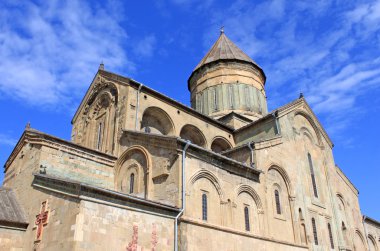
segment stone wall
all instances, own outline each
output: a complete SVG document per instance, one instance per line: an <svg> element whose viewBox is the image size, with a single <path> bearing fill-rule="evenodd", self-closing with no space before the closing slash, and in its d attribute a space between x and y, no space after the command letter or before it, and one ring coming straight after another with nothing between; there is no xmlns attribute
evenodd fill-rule
<svg viewBox="0 0 380 251"><path fill-rule="evenodd" d="M365 225L367 237L367 239L369 246L369 251L379 251L380 249L380 223L371 219L365 217L364 223Z"/></svg>
<svg viewBox="0 0 380 251"><path fill-rule="evenodd" d="M80 251L91 250L95 251L110 250L131 250L173 250L174 239L174 223L173 219L161 217L148 212L140 212L86 201L82 201L80 205L80 212L76 218L74 239L75 241L75 250Z"/></svg>
<svg viewBox="0 0 380 251"><path fill-rule="evenodd" d="M5 228L0 227L0 250L15 251L22 251L23 249L23 245L24 231L17 230Z"/></svg>

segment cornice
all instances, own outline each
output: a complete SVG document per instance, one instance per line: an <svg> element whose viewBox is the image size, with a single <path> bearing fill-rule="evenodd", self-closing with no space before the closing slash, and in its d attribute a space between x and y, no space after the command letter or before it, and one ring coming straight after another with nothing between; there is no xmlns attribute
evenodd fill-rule
<svg viewBox="0 0 380 251"><path fill-rule="evenodd" d="M85 147L69 141L64 140L54 136L47 134L41 132L33 129L26 129L19 140L6 162L4 166L5 170L9 167L25 144L31 144L42 145L70 152L74 154L79 155L84 158L83 155L88 155L88 159L96 160L104 164L112 166L116 160L116 157L96 150Z"/></svg>
<svg viewBox="0 0 380 251"><path fill-rule="evenodd" d="M34 179L32 185L39 188L73 197L79 200L86 200L103 204L115 206L123 208L133 208L151 212L153 214L157 213L164 214L171 218L178 214L179 209L175 207L161 203L114 191L67 179L58 178L56 177L43 174L34 174Z"/></svg>

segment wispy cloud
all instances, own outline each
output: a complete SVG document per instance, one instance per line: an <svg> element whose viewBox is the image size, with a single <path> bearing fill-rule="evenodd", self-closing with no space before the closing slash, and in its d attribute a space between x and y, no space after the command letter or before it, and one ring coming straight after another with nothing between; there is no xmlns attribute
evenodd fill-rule
<svg viewBox="0 0 380 251"><path fill-rule="evenodd" d="M122 44L127 35L118 22L118 7L112 4L92 5L87 4L83 1L41 1L37 4L30 2L1 1L0 6L0 53L3 57L0 61L0 92L12 98L19 99L33 105L56 107L71 103L76 98L76 93L90 82L97 67L102 60L113 69L122 68L127 71L132 71L134 66L123 49ZM112 18L108 13L113 13Z"/></svg>
<svg viewBox="0 0 380 251"><path fill-rule="evenodd" d="M0 134L0 145L11 146L15 146L15 145L17 142L17 140L13 138L8 135L4 134Z"/></svg>
<svg viewBox="0 0 380 251"><path fill-rule="evenodd" d="M156 39L155 35L151 34L152 35L149 35L144 38L137 43L134 48L134 52L138 55L136 56L140 56L148 58L153 56L156 44Z"/></svg>

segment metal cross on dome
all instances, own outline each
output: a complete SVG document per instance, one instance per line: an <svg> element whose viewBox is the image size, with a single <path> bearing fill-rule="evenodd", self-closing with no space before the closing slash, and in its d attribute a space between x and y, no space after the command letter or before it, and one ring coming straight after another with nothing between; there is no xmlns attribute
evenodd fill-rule
<svg viewBox="0 0 380 251"><path fill-rule="evenodd" d="M37 228L36 234L36 238L35 242L37 242L41 241L44 227L48 224L49 214L48 205L48 201L44 201L43 203L42 201L40 212L38 215L36 215L35 227Z"/></svg>

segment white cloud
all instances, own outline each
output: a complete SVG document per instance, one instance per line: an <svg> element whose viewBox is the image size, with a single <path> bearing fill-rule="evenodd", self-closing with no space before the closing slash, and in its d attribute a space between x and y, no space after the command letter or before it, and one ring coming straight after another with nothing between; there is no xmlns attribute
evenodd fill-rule
<svg viewBox="0 0 380 251"><path fill-rule="evenodd" d="M121 69L125 71L133 71L134 65L127 56L122 46L128 36L118 22L118 14L114 5L105 3L100 6L94 5L88 5L83 1L42 1L38 5L31 2L23 2L15 3L11 1L5 1L0 4L1 9L0 14L0 53L2 57L0 64L0 92L10 97L23 100L30 104L48 107L57 107L70 104L77 96L78 90L82 90L87 87L94 75L100 62L104 61L106 65L113 69Z"/></svg>
<svg viewBox="0 0 380 251"><path fill-rule="evenodd" d="M155 50L156 42L156 37L152 34L150 35L149 35L144 38L137 43L134 48L135 53L139 56L146 57L148 58L153 56Z"/></svg>
<svg viewBox="0 0 380 251"><path fill-rule="evenodd" d="M0 134L0 145L12 146L13 148L16 145L17 141L17 140L13 138L8 135L4 134Z"/></svg>

